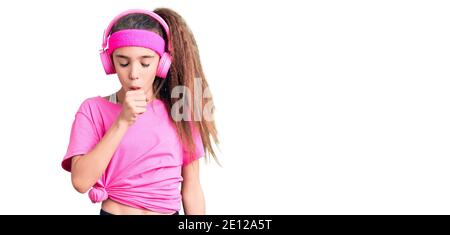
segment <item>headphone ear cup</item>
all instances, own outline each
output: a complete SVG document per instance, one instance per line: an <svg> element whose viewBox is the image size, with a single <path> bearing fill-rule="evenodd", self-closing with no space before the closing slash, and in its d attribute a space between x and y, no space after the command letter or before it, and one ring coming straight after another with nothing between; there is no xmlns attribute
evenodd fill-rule
<svg viewBox="0 0 450 235"><path fill-rule="evenodd" d="M101 52L100 55L101 61L106 74L114 74L116 72L112 61L111 58L111 57L107 51L103 51L105 52Z"/></svg>
<svg viewBox="0 0 450 235"><path fill-rule="evenodd" d="M170 55L166 52L164 52L159 61L159 62L156 75L161 78L166 78L172 62L172 59Z"/></svg>

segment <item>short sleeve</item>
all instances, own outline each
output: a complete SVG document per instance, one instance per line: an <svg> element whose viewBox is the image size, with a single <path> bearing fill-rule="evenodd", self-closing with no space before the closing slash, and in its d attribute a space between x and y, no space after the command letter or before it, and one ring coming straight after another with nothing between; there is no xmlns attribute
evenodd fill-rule
<svg viewBox="0 0 450 235"><path fill-rule="evenodd" d="M71 161L72 157L78 155L85 154L91 151L99 141L99 138L92 120L87 116L84 112L78 111L75 116L75 120L73 121L68 148L66 153L61 164L63 169L70 172L71 170Z"/></svg>
<svg viewBox="0 0 450 235"><path fill-rule="evenodd" d="M203 145L201 136L198 131L193 131L193 141L195 145L194 154L194 156L192 156L192 152L191 154L184 145L183 150L183 166L187 165L193 161L198 159L204 156L205 154L204 147Z"/></svg>

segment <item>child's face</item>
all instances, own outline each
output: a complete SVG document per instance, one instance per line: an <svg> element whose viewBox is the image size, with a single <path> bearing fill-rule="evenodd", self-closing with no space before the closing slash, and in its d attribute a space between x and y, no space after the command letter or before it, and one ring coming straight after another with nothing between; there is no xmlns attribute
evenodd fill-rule
<svg viewBox="0 0 450 235"><path fill-rule="evenodd" d="M115 69L123 88L125 92L136 89L138 87L142 89L147 93L152 90L154 78L155 78L157 66L159 62L159 55L155 52L153 50L141 47L123 47L115 50L113 54L113 58Z"/></svg>

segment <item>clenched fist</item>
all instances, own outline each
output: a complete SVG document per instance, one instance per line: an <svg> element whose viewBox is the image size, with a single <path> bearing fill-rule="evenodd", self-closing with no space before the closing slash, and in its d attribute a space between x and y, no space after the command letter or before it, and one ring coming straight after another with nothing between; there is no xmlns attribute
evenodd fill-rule
<svg viewBox="0 0 450 235"><path fill-rule="evenodd" d="M135 90L131 90L126 92L122 104L122 110L119 116L119 121L123 121L129 125L131 125L135 122L137 117L145 112L146 110L148 100L146 97L145 91L142 89L139 89Z"/></svg>

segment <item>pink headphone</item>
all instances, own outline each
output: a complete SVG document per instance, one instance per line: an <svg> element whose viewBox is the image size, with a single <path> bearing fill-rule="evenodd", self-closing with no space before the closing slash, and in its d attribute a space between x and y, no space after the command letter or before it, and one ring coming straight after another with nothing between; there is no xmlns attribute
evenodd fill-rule
<svg viewBox="0 0 450 235"><path fill-rule="evenodd" d="M102 48L100 52L100 57L106 74L112 74L116 73L111 57L114 50L123 46L140 46L152 49L160 55L159 63L157 69L156 76L162 78L166 78L167 74L172 62L172 58L169 53L172 49L170 43L170 34L168 24L158 15L151 11L136 9L132 9L124 12L115 17L110 23L104 32L103 39ZM168 41L168 51L165 51L165 43L163 38L157 34L148 30L134 29L118 31L109 36L110 31L117 21L122 17L129 14L133 14L134 13L146 14L151 17L160 23L160 24L164 29L166 33Z"/></svg>

